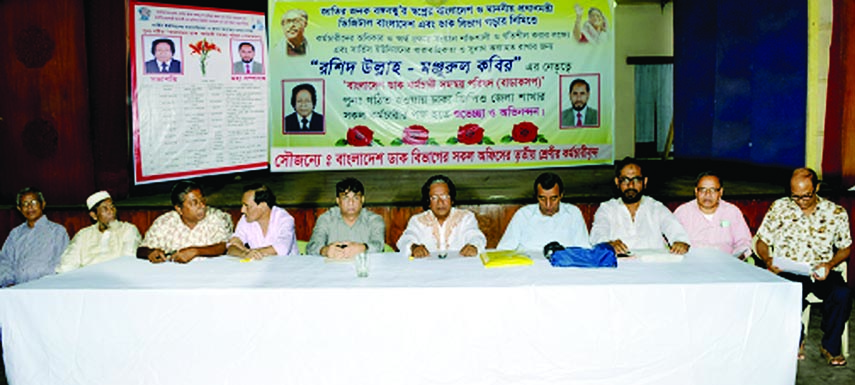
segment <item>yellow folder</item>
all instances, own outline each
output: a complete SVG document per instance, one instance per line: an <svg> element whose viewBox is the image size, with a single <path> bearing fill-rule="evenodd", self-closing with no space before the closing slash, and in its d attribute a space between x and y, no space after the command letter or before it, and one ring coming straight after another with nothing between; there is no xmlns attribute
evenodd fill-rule
<svg viewBox="0 0 855 385"><path fill-rule="evenodd" d="M496 251L490 251L481 253L479 256L483 264L486 268L503 267L509 266L530 265L534 263L531 258L524 254L514 250L498 250Z"/></svg>

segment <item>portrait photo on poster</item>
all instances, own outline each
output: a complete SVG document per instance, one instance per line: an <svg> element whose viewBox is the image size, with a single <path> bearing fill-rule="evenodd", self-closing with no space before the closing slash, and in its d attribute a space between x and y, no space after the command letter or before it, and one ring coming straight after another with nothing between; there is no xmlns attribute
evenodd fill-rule
<svg viewBox="0 0 855 385"><path fill-rule="evenodd" d="M264 68L263 64L264 60L263 44L261 39L238 39L232 38L230 42L232 62L232 74L237 75L264 74Z"/></svg>
<svg viewBox="0 0 855 385"><path fill-rule="evenodd" d="M142 47L145 47L143 56L145 61L144 70L144 74L183 74L182 61L182 41L180 36L172 36L142 35Z"/></svg>
<svg viewBox="0 0 855 385"><path fill-rule="evenodd" d="M280 25L283 36L280 41L276 43L275 47L272 51L284 56L302 56L306 55L308 48L308 39L305 33L308 26L309 16L305 10L301 9L289 9L281 16Z"/></svg>
<svg viewBox="0 0 855 385"><path fill-rule="evenodd" d="M324 79L296 79L296 80L282 80L282 94L283 134L325 134L324 105Z"/></svg>
<svg viewBox="0 0 855 385"><path fill-rule="evenodd" d="M596 127L600 127L600 74L571 74L560 76L559 89L561 111L560 120L560 127L563 129L571 128Z"/></svg>

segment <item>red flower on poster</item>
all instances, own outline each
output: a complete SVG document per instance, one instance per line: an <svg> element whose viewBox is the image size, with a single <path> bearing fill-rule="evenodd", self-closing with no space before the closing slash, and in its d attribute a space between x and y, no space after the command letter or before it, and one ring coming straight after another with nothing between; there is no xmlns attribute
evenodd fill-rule
<svg viewBox="0 0 855 385"><path fill-rule="evenodd" d="M429 138L429 130L423 126L419 125L412 125L405 128L403 134L402 140L403 144L414 145L423 145L427 143Z"/></svg>
<svg viewBox="0 0 855 385"><path fill-rule="evenodd" d="M347 133L347 144L358 147L368 146L372 143L373 139L373 131L366 126L361 125L357 125L349 129Z"/></svg>
<svg viewBox="0 0 855 385"><path fill-rule="evenodd" d="M484 136L484 129L478 125L473 123L469 123L459 127L458 131L457 140L458 142L469 145L474 144L480 144Z"/></svg>
<svg viewBox="0 0 855 385"><path fill-rule="evenodd" d="M522 143L528 143L537 141L538 128L535 124L531 122L525 121L514 125L512 131L512 139L517 142Z"/></svg>

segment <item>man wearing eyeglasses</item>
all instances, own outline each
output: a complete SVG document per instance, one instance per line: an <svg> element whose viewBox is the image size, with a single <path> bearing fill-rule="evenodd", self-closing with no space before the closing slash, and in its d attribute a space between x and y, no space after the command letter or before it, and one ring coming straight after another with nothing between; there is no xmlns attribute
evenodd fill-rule
<svg viewBox="0 0 855 385"><path fill-rule="evenodd" d="M830 366L846 365L846 361L841 352L841 336L852 307L851 292L843 278L843 267L841 263L848 259L852 242L848 214L844 208L817 195L820 183L816 172L808 168L799 168L793 172L790 182L790 197L777 199L771 206L757 232L756 252L769 271L789 280L802 283L803 294L813 293L823 301L822 342L821 351ZM804 263L811 267L811 275L782 271L778 264L778 258ZM804 352L800 349L799 359L804 359ZM803 308L808 304L803 300Z"/></svg>
<svg viewBox="0 0 855 385"><path fill-rule="evenodd" d="M52 274L59 263L61 254L68 244L69 238L66 229L61 225L49 220L43 213L46 203L41 192L37 189L28 187L21 190L17 195L17 209L24 217L26 221L13 229L9 234L0 252L0 287L12 286Z"/></svg>
<svg viewBox="0 0 855 385"><path fill-rule="evenodd" d="M319 255L334 259L341 259L350 258L363 252L382 252L385 246L385 222L381 216L368 210L363 210L364 198L364 187L360 181L354 178L346 178L336 184L336 202L339 209L333 208L328 210L318 218L305 252L310 255Z"/></svg>
<svg viewBox="0 0 855 385"><path fill-rule="evenodd" d="M696 199L683 204L674 211L675 215L686 230L693 247L700 248L714 248L733 256L743 259L751 255L751 234L740 209L736 206L721 199L724 191L719 175L709 171L700 174L696 180L696 187L694 191Z"/></svg>
<svg viewBox="0 0 855 385"><path fill-rule="evenodd" d="M173 209L155 219L137 250L137 257L155 263L170 261L186 263L200 256L214 257L225 254L227 241L232 233L233 225L231 217L223 211L207 206L205 196L200 186L193 181L181 181L174 185L171 192L171 198Z"/></svg>
<svg viewBox="0 0 855 385"><path fill-rule="evenodd" d="M689 236L671 211L660 202L643 194L647 183L647 178L643 176L641 164L633 158L626 157L615 165L615 183L620 192L621 196L602 203L596 213L590 235L591 245L608 241L618 255L631 255L633 250L648 249L659 250L667 247L673 254L685 254L689 248Z"/></svg>
<svg viewBox="0 0 855 385"><path fill-rule="evenodd" d="M456 196L456 188L453 182L447 177L443 175L433 175L422 185L422 204L425 211L410 218L407 227L397 243L398 248L402 254L416 258L428 257L432 252L438 252L440 257L445 256L447 251L459 252L461 256L474 256L486 248L486 238L479 228L476 217L471 211L458 209L453 207Z"/></svg>

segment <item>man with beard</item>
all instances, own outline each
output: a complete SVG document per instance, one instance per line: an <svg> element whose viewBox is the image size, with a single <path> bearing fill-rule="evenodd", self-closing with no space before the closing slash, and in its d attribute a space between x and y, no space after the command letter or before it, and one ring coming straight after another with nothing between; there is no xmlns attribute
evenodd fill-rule
<svg viewBox="0 0 855 385"><path fill-rule="evenodd" d="M569 88L569 95L572 107L562 111L561 123L561 127L598 126L598 111L594 108L587 105L590 94L590 86L587 81L577 78L572 81Z"/></svg>
<svg viewBox="0 0 855 385"><path fill-rule="evenodd" d="M347 259L363 252L383 252L385 245L385 222L381 216L363 208L365 191L362 182L349 176L335 185L337 208L332 208L328 210L318 218L306 248L306 253L310 255L319 255L334 259Z"/></svg>
<svg viewBox="0 0 855 385"><path fill-rule="evenodd" d="M233 74L259 74L263 72L262 64L254 60L255 52L254 45L249 42L241 42L238 47L238 52L241 60L233 63Z"/></svg>
<svg viewBox="0 0 855 385"><path fill-rule="evenodd" d="M711 172L704 172L699 175L696 181L695 195L696 199L683 204L674 211L675 215L687 231L693 247L699 247L714 248L742 259L751 255L751 234L740 209L734 205L721 199L724 189L720 179L717 175Z"/></svg>
<svg viewBox="0 0 855 385"><path fill-rule="evenodd" d="M689 248L689 236L674 215L660 202L643 194L648 179L643 176L641 164L633 158L626 157L615 165L615 183L622 196L602 203L597 210L590 234L591 244L609 242L618 255L628 255L635 249L661 249L666 246L673 254L685 254Z"/></svg>
<svg viewBox="0 0 855 385"><path fill-rule="evenodd" d="M589 247L588 233L586 224L580 210L573 204L561 202L564 191L563 182L559 176L550 172L546 172L539 175L534 182L534 196L538 203L525 206L516 211L497 246L498 250L531 250L542 251L545 245L551 242L557 242L566 247Z"/></svg>
<svg viewBox="0 0 855 385"><path fill-rule="evenodd" d="M227 241L232 233L233 225L231 217L223 211L207 206L205 196L200 186L193 181L180 181L173 186L171 194L173 209L155 219L137 250L137 257L155 263L170 261L186 263L199 256L213 257L225 254Z"/></svg>
<svg viewBox="0 0 855 385"><path fill-rule="evenodd" d="M59 265L56 269L57 274L74 270L85 266L111 260L123 256L133 256L141 240L141 235L135 225L117 220L117 212L110 195L107 191L99 191L89 196L86 201L90 216L96 223L80 230L73 238L61 256Z"/></svg>

